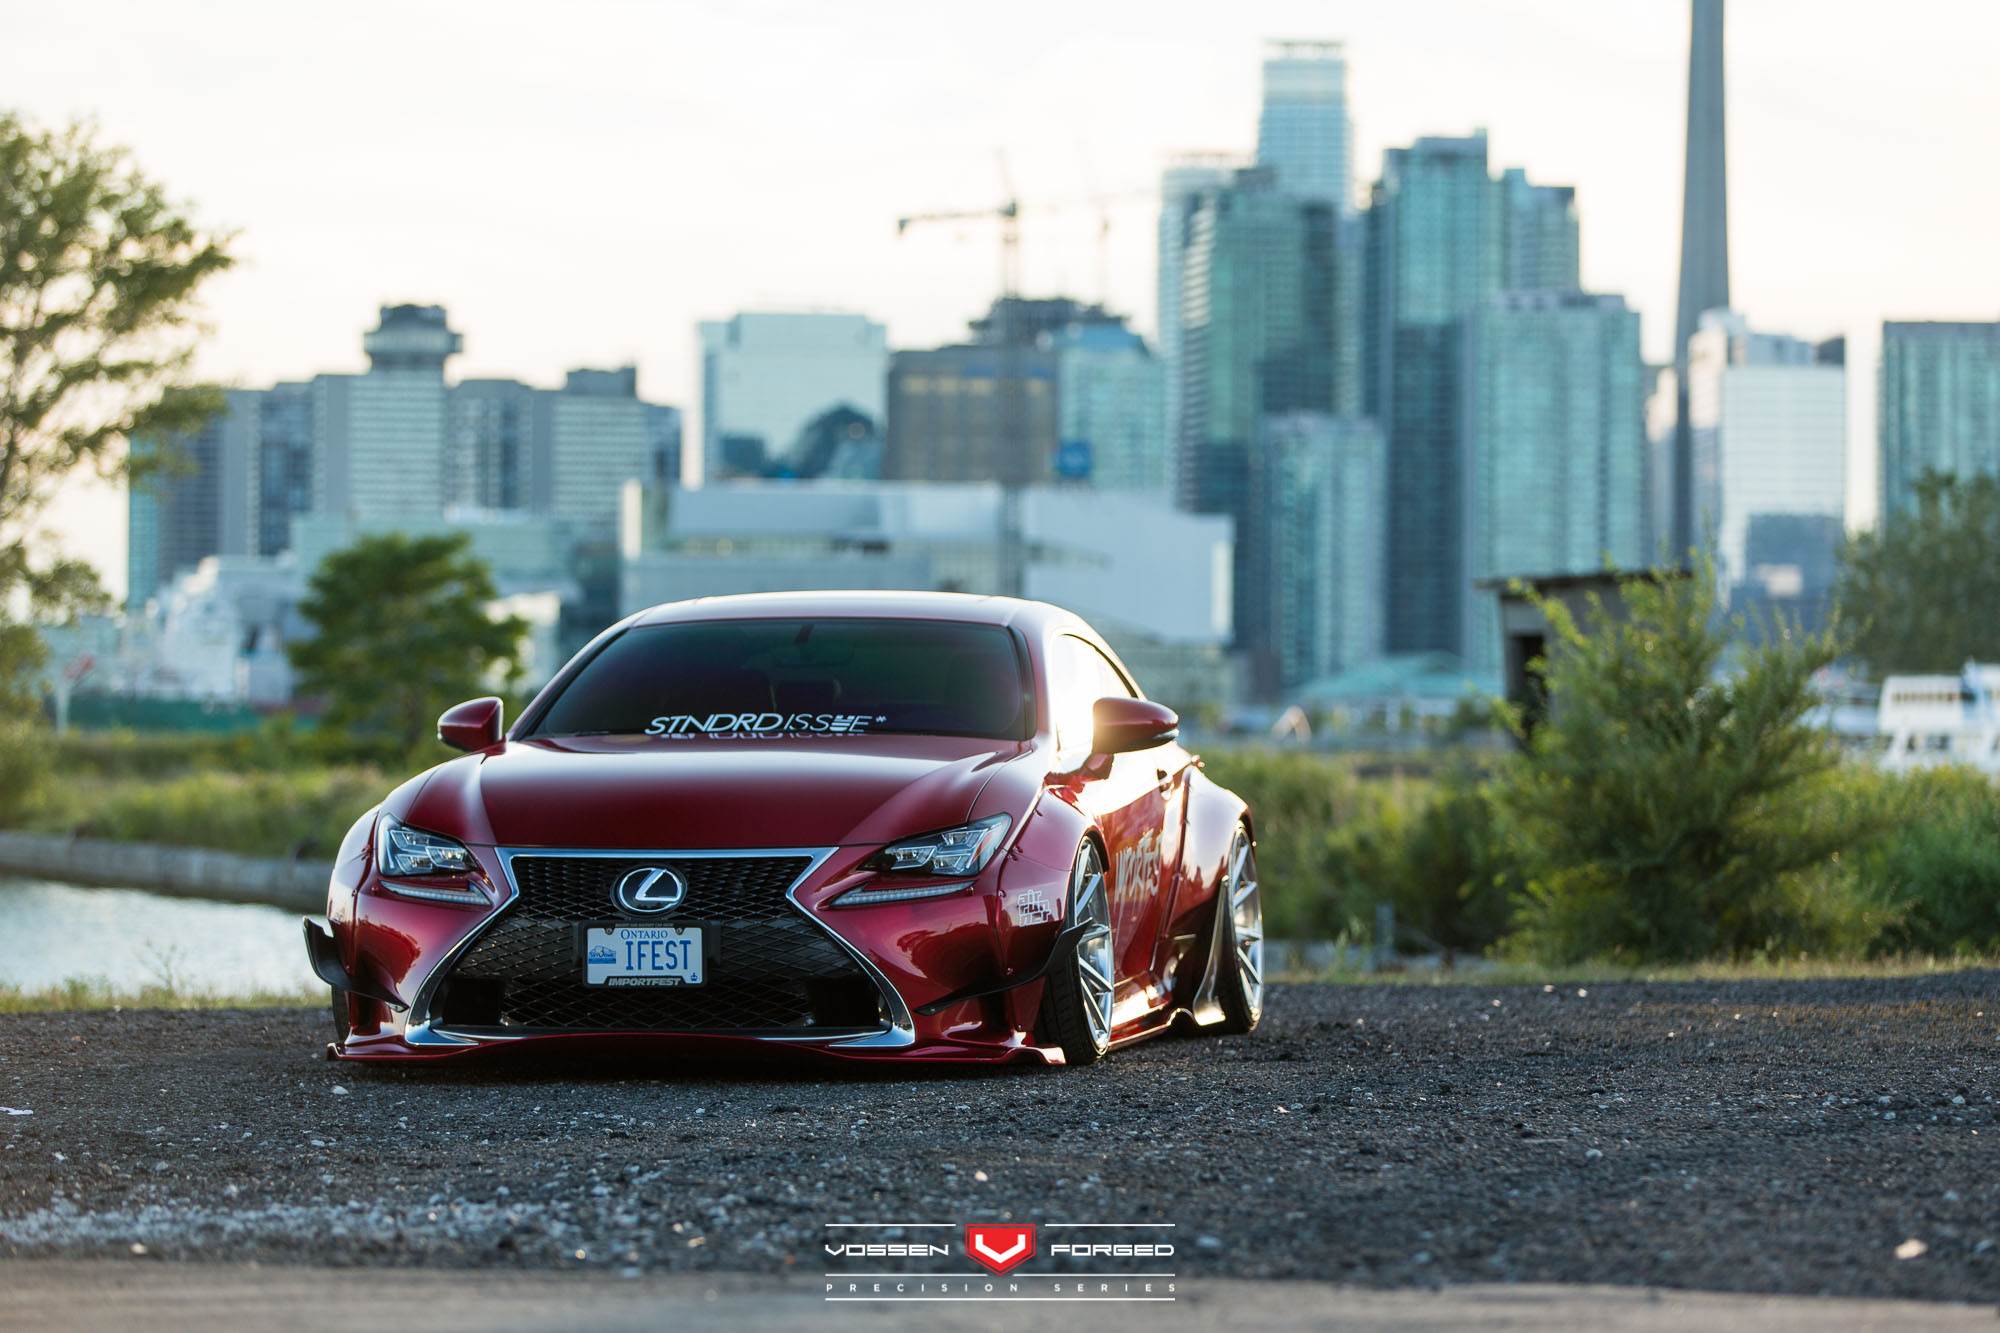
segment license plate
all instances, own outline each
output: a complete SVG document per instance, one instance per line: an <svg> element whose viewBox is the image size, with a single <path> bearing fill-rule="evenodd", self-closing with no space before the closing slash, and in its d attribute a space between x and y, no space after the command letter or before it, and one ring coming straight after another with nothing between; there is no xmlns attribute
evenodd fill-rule
<svg viewBox="0 0 2000 1333"><path fill-rule="evenodd" d="M690 986L703 984L705 972L702 929L698 927L621 927L587 928L584 939L586 984L609 986Z"/></svg>

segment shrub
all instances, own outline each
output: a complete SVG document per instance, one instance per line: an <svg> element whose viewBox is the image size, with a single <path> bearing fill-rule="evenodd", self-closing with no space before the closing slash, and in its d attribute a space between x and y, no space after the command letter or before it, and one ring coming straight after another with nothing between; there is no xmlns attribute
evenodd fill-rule
<svg viewBox="0 0 2000 1333"><path fill-rule="evenodd" d="M1889 917L1874 944L1876 952L1991 954L2000 950L2000 789L1990 778L1969 769L1937 769L1894 779L1877 779L1882 789L1875 800L1885 832L1845 859L1854 888Z"/></svg>
<svg viewBox="0 0 2000 1333"><path fill-rule="evenodd" d="M1258 835L1259 869L1268 933L1277 938L1369 937L1376 904L1392 903L1399 923L1421 941L1456 950L1478 950L1494 942L1505 922L1507 865L1488 792L1476 771L1462 766L1433 779L1397 773L1366 778L1355 759L1302 752L1239 750L1207 755L1207 772L1249 802Z"/></svg>
<svg viewBox="0 0 2000 1333"><path fill-rule="evenodd" d="M1526 875L1509 940L1514 951L1546 961L1676 961L1820 946L1840 912L1827 913L1831 880L1792 878L1812 870L1823 876L1835 855L1866 838L1869 830L1839 798L1836 753L1827 734L1810 724L1814 675L1839 654L1836 638L1777 630L1725 670L1725 657L1740 626L1718 615L1712 567L1687 578L1622 580L1623 619L1594 602L1585 628L1561 606L1544 602L1557 645L1545 670L1552 710L1523 756L1506 770L1496 793Z"/></svg>

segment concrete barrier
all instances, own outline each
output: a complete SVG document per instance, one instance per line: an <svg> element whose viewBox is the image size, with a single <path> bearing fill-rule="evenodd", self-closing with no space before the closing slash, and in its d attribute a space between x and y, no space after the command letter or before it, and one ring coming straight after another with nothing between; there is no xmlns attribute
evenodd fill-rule
<svg viewBox="0 0 2000 1333"><path fill-rule="evenodd" d="M82 884L140 889L166 895L271 905L306 913L324 913L330 867L324 860L250 857L208 849L5 831L0 831L0 872Z"/></svg>

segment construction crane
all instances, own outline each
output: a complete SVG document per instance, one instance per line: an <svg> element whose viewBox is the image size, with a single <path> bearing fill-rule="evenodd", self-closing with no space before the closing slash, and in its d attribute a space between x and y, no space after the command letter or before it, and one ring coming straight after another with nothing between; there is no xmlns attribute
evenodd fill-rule
<svg viewBox="0 0 2000 1333"><path fill-rule="evenodd" d="M933 212L900 217L896 220L899 237L912 225L920 223L997 218L1001 224L1001 293L1003 297L1019 296L1019 225L1020 205L1002 150L998 154L1000 175L1006 199L995 207L977 210Z"/></svg>
<svg viewBox="0 0 2000 1333"><path fill-rule="evenodd" d="M1020 296L1020 245L1019 220L1023 210L1002 149L997 155L1004 200L996 206L980 209L921 213L897 218L897 233L900 238L913 224L998 219L1001 224L1001 296ZM1112 228L1111 205L1128 200L1159 198L1157 186L1107 191L1099 187L1085 145L1079 140L1077 146L1087 198L1056 201L1038 201L1034 206L1036 213L1051 213L1087 207L1096 213L1096 299L1101 306L1109 301L1109 253Z"/></svg>

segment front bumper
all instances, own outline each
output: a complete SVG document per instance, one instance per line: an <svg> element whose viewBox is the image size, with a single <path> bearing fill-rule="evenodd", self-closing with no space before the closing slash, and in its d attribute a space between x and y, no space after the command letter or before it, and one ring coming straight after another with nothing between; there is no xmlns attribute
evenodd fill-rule
<svg viewBox="0 0 2000 1333"><path fill-rule="evenodd" d="M876 877L863 866L876 848L633 851L474 847L487 904L428 901L399 894L362 861L346 893L337 870L330 902L328 943L313 949L316 971L347 998L350 1032L329 1053L346 1060L417 1060L464 1057L484 1052L655 1048L725 1058L755 1054L966 1062L1062 1059L1031 1038L1041 974L1058 932L1043 912L1016 920L1010 902L1062 902L1065 873L1009 852L996 859L965 893L849 909L830 905L837 896ZM684 908L660 921L727 919L719 928L723 985L653 993L586 988L569 967L565 932L586 919L616 917L607 897L601 910L590 906L594 885L625 865L664 861L699 870ZM749 906L717 890L702 901L701 875L788 857L803 867L779 897ZM761 1019L731 1010L730 984L761 996ZM786 986L802 986L811 1007L784 1023ZM560 860L581 888L552 890L549 866ZM833 1011L812 989L840 997Z"/></svg>

